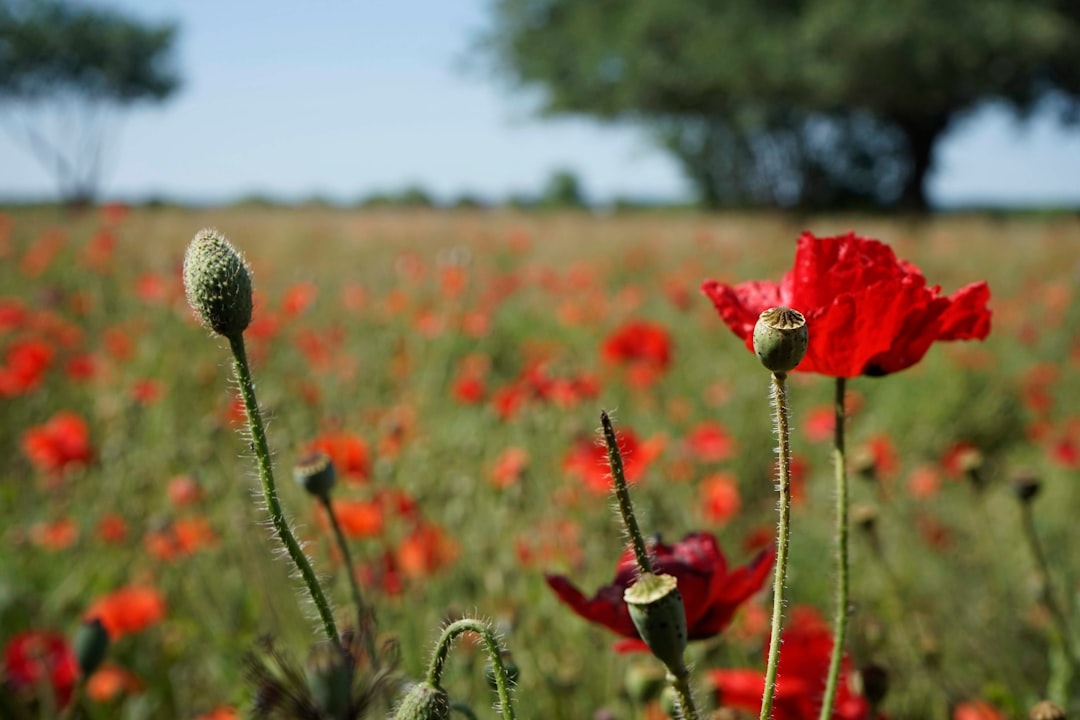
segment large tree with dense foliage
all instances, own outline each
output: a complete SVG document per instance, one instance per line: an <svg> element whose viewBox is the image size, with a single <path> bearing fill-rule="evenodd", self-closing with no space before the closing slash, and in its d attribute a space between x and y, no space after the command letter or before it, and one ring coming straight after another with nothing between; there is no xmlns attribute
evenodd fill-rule
<svg viewBox="0 0 1080 720"><path fill-rule="evenodd" d="M0 0L0 119L17 140L26 146L57 179L62 197L69 202L86 202L95 196L116 112L141 101L163 101L180 86L172 57L177 28L172 24L151 25L110 10L62 0Z"/></svg>
<svg viewBox="0 0 1080 720"><path fill-rule="evenodd" d="M494 20L482 43L498 72L518 87L541 89L543 113L569 113L644 124L676 156L706 205L754 204L825 205L859 202L925 209L925 186L937 142L964 116L989 101L1002 101L1024 116L1051 98L1064 117L1075 121L1080 97L1080 3L1075 0L898 0L885 3L844 0L494 0Z"/></svg>

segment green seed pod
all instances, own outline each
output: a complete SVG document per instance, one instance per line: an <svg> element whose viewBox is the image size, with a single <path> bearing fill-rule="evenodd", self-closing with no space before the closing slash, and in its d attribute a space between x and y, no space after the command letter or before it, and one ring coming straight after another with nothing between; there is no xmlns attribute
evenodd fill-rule
<svg viewBox="0 0 1080 720"><path fill-rule="evenodd" d="M303 457L294 465L293 472L294 477L298 484L310 494L323 499L327 499L336 482L336 470L330 457L325 452L315 451Z"/></svg>
<svg viewBox="0 0 1080 720"><path fill-rule="evenodd" d="M312 698L322 717L333 719L345 719L349 709L353 669L351 661L340 647L330 642L321 642L312 648L305 669L306 681Z"/></svg>
<svg viewBox="0 0 1080 720"><path fill-rule="evenodd" d="M798 311L782 306L768 309L761 313L753 331L753 344L755 352L765 367L775 373L786 373L795 368L804 357L808 346L808 334L805 317Z"/></svg>
<svg viewBox="0 0 1080 720"><path fill-rule="evenodd" d="M110 642L108 632L99 618L94 617L84 621L76 632L73 641L73 646L81 676L85 678L93 674L101 664L105 657Z"/></svg>
<svg viewBox="0 0 1080 720"><path fill-rule="evenodd" d="M229 241L215 229L207 228L198 232L187 249L183 267L183 278L188 301L204 325L213 331L228 338L239 337L250 323L253 305L251 275L243 257Z"/></svg>
<svg viewBox="0 0 1080 720"><path fill-rule="evenodd" d="M394 720L450 720L450 707L449 696L445 689L435 686L428 682L414 684L404 698L393 716Z"/></svg>
<svg viewBox="0 0 1080 720"><path fill-rule="evenodd" d="M682 598L677 588L677 580L673 575L644 573L623 594L632 620L641 637L656 657L664 663L673 675L682 676L686 671L684 655L688 639L685 610Z"/></svg>

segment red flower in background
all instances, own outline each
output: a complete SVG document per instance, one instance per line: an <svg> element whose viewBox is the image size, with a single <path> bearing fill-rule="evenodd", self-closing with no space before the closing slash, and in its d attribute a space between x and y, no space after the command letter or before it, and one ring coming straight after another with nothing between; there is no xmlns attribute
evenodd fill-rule
<svg viewBox="0 0 1080 720"><path fill-rule="evenodd" d="M816 720L819 715L833 643L831 628L812 607L795 607L784 630L777 673L778 678L772 716L776 720ZM746 710L752 713L760 713L764 684L764 673L749 669L711 670L709 676L717 691L717 698L719 706ZM848 680L851 672L849 660L844 658L832 720L864 720L869 717L870 706L866 699L853 693ZM767 642L763 651L768 652Z"/></svg>
<svg viewBox="0 0 1080 720"><path fill-rule="evenodd" d="M983 700L970 700L957 704L953 710L952 716L953 720L1005 720L1006 715L995 707Z"/></svg>
<svg viewBox="0 0 1080 720"><path fill-rule="evenodd" d="M79 415L69 411L62 411L57 413L44 424L32 427L24 433L21 444L24 455L41 472L53 474L62 472L69 467L88 464L94 456L89 441L89 430L87 424Z"/></svg>
<svg viewBox="0 0 1080 720"><path fill-rule="evenodd" d="M14 342L6 349L5 362L0 368L0 396L15 396L29 393L38 388L52 361L54 353L52 346L42 340L28 339Z"/></svg>
<svg viewBox="0 0 1080 720"><path fill-rule="evenodd" d="M321 451L327 454L334 464L336 471L349 481L361 483L367 480L370 469L370 460L368 447L362 438L348 433L341 432L326 434L314 440L307 448L308 452Z"/></svg>
<svg viewBox="0 0 1080 720"><path fill-rule="evenodd" d="M74 654L66 639L60 634L46 631L32 630L12 636L5 647L3 679L17 692L23 691L36 694L46 683L51 686L58 705L64 706L69 702L78 673L78 665Z"/></svg>
<svg viewBox="0 0 1080 720"><path fill-rule="evenodd" d="M98 618L113 641L127 634L138 632L160 621L164 616L166 608L164 596L155 588L132 586L116 590L95 602L85 614L84 619Z"/></svg>
<svg viewBox="0 0 1080 720"><path fill-rule="evenodd" d="M590 438L583 437L576 440L564 457L563 468L566 472L579 478L587 489L595 494L606 494L612 486L608 456L606 447ZM625 476L628 483L637 481L662 449L662 440L656 437L642 442L633 430L623 429L618 432L618 444L622 455Z"/></svg>
<svg viewBox="0 0 1080 720"><path fill-rule="evenodd" d="M984 339L990 331L989 289L985 281L968 285L948 297L941 296L939 286L928 287L918 267L896 258L889 245L852 234L822 239L805 232L799 239L793 268L779 284L766 281L753 281L731 286L708 280L701 286L724 321L752 350L752 332L761 311L782 304L801 311L807 320L810 341L806 356L796 369L845 379L861 375L879 376L897 372L917 363L935 340Z"/></svg>
<svg viewBox="0 0 1080 720"><path fill-rule="evenodd" d="M676 577L686 613L689 640L705 639L719 634L728 624L739 606L761 589L771 570L775 552L769 547L748 564L729 573L727 561L715 537L708 532L694 532L671 546L657 541L651 547L654 571L658 574L669 574ZM601 587L591 599L584 596L566 577L559 575L545 575L546 582L574 612L589 621L599 624L628 639L616 645L620 652L646 650L633 624L623 598L623 592L635 581L638 571L632 550L626 549L616 567L616 576L611 584Z"/></svg>
<svg viewBox="0 0 1080 720"><path fill-rule="evenodd" d="M706 420L697 424L684 440L684 445L691 455L701 462L720 462L731 457L736 447L734 439L728 431L719 423Z"/></svg>
<svg viewBox="0 0 1080 720"><path fill-rule="evenodd" d="M646 385L664 373L671 364L672 343L669 332L661 325L645 321L631 321L617 328L602 344L601 353L605 362L625 367L635 384Z"/></svg>

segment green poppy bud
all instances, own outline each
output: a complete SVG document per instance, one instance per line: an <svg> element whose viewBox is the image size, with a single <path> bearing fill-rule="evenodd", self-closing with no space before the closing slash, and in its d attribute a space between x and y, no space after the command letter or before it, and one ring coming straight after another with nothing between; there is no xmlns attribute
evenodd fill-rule
<svg viewBox="0 0 1080 720"><path fill-rule="evenodd" d="M84 621L76 632L73 641L73 647L81 676L85 678L93 674L101 664L105 657L110 642L108 632L99 618L94 617Z"/></svg>
<svg viewBox="0 0 1080 720"><path fill-rule="evenodd" d="M450 720L450 707L449 696L445 689L435 686L428 682L414 684L405 696L393 716L394 720Z"/></svg>
<svg viewBox="0 0 1080 720"><path fill-rule="evenodd" d="M204 325L216 333L229 338L239 337L250 323L253 306L251 274L243 257L229 241L215 229L207 228L198 232L187 249L183 267L183 278L188 301Z"/></svg>
<svg viewBox="0 0 1080 720"><path fill-rule="evenodd" d="M677 580L673 575L643 573L634 584L625 590L624 597L632 620L640 636L656 657L660 659L675 676L683 676L686 671L684 653L687 646L688 638L685 610L682 598L677 588Z"/></svg>
<svg viewBox="0 0 1080 720"><path fill-rule="evenodd" d="M753 346L756 354L767 369L775 373L786 373L795 368L804 357L808 346L808 334L805 317L798 311L782 306L768 309L761 313L753 331Z"/></svg>

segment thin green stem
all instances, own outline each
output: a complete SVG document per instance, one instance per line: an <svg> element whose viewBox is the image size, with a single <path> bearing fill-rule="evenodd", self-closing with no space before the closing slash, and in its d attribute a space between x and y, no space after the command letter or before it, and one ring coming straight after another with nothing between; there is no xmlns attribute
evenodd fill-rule
<svg viewBox="0 0 1080 720"><path fill-rule="evenodd" d="M300 573L320 616L327 637L338 645L342 643L329 605L316 576L299 543L294 536L284 515L277 493L265 431L259 409L242 334L238 334L228 338L234 358L234 369L245 407L254 452L257 460L264 497L274 530Z"/></svg>
<svg viewBox="0 0 1080 720"><path fill-rule="evenodd" d="M1068 618L1058 600L1051 581L1049 564L1036 531L1031 502L1021 502L1022 527L1025 540L1033 557L1039 577L1040 587L1040 599L1050 612L1060 639L1063 658L1068 679L1058 681L1058 685L1067 686L1076 675L1078 662ZM1062 703L1066 698L1052 698Z"/></svg>
<svg viewBox="0 0 1080 720"><path fill-rule="evenodd" d="M502 657L501 649L491 629L485 624L477 620L465 618L452 623L445 628L432 657L426 677L427 682L434 687L441 687L441 679L451 646L457 637L466 632L472 632L480 636L483 641L492 665L499 702L500 711L504 720L515 720L515 714L510 694L510 683Z"/></svg>
<svg viewBox="0 0 1080 720"><path fill-rule="evenodd" d="M846 469L845 438L845 401L846 379L838 376L836 383L834 408L835 418L833 455L836 491L836 536L837 558L836 611L833 645L819 720L830 720L833 711L846 640L850 589L849 556L848 481Z"/></svg>
<svg viewBox="0 0 1080 720"><path fill-rule="evenodd" d="M621 516L632 545L639 570L643 573L652 573L652 567L646 543L638 525L630 497L622 459L612 423L606 411L601 411L601 420L613 481L614 489Z"/></svg>
<svg viewBox="0 0 1080 720"><path fill-rule="evenodd" d="M689 672L684 672L680 675L669 674L668 678L672 687L675 690L678 701L678 705L684 720L699 720L699 716L689 683Z"/></svg>
<svg viewBox="0 0 1080 720"><path fill-rule="evenodd" d="M790 481L790 454L787 398L786 393L786 373L773 373L771 386L773 403L775 410L775 423L778 436L778 483L779 499L778 504L777 547L775 565L773 605L770 642L760 720L770 720L775 689L782 629L788 553L791 498Z"/></svg>
<svg viewBox="0 0 1080 720"><path fill-rule="evenodd" d="M355 575L351 554L345 537L332 505L329 495L319 495L319 500L328 514L337 545L342 554L351 593L357 612L360 633L365 645L365 651L373 667L378 667L378 659L375 653L373 611L364 601Z"/></svg>

